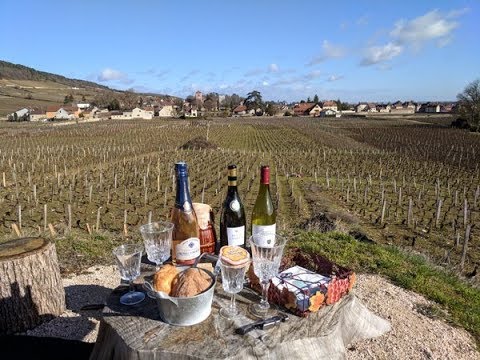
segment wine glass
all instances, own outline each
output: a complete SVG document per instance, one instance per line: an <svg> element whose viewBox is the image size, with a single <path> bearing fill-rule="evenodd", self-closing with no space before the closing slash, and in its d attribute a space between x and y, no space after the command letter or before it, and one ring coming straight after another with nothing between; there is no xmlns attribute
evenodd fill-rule
<svg viewBox="0 0 480 360"><path fill-rule="evenodd" d="M255 275L258 277L262 287L262 295L260 303L250 305L250 311L254 316L265 318L270 307L268 300L268 290L271 278L277 275L286 242L285 238L276 234L273 244L265 246L265 242L261 242L254 236L249 237L249 243L251 248L254 271Z"/></svg>
<svg viewBox="0 0 480 360"><path fill-rule="evenodd" d="M158 271L161 264L169 258L172 246L172 235L174 224L169 222L161 221L145 224L140 227L140 231L143 238L148 260L156 264L156 270Z"/></svg>
<svg viewBox="0 0 480 360"><path fill-rule="evenodd" d="M120 303L126 305L134 305L139 303L144 300L146 294L134 290L133 281L136 278L140 275L140 267L143 247L138 244L126 244L118 247L113 250L120 273L122 279L129 282L129 292L128 292L120 297Z"/></svg>
<svg viewBox="0 0 480 360"><path fill-rule="evenodd" d="M220 315L228 319L232 319L238 316L239 312L236 306L235 295L243 289L245 274L250 264L249 256L244 263L237 265L233 265L224 261L220 258L219 264L221 271L222 280L222 284L224 291L231 294L231 299L229 305L226 307L222 307L220 311Z"/></svg>

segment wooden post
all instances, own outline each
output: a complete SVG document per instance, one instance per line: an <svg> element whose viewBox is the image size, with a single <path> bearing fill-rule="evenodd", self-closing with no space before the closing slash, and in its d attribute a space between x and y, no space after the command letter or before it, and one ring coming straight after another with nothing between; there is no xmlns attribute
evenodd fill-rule
<svg viewBox="0 0 480 360"><path fill-rule="evenodd" d="M443 203L442 199L439 199L437 204L436 215L436 219L435 224L438 229L439 223L441 212L441 208Z"/></svg>
<svg viewBox="0 0 480 360"><path fill-rule="evenodd" d="M384 223L386 208L387 203L386 200L384 200L382 208L381 217L381 224L383 224Z"/></svg>
<svg viewBox="0 0 480 360"><path fill-rule="evenodd" d="M124 212L124 225L123 223L124 233L125 237L128 236L128 232L127 217L127 209L125 209Z"/></svg>
<svg viewBox="0 0 480 360"><path fill-rule="evenodd" d="M100 226L100 216L101 208L103 207L99 207L97 210L96 226L96 230L98 233Z"/></svg>
<svg viewBox="0 0 480 360"><path fill-rule="evenodd" d="M21 231L22 227L22 208L20 204L18 207L18 216L19 228Z"/></svg>
<svg viewBox="0 0 480 360"><path fill-rule="evenodd" d="M47 223L48 225L47 218L47 204L44 204L44 231L48 230L47 229Z"/></svg>
<svg viewBox="0 0 480 360"><path fill-rule="evenodd" d="M465 233L464 241L462 249L462 254L460 262L460 270L463 271L465 260L467 252L467 248L470 235L471 227L471 226L469 223L466 228Z"/></svg>
<svg viewBox="0 0 480 360"><path fill-rule="evenodd" d="M22 236L21 235L21 232L19 228L16 223L12 223L12 228L13 230L17 236L18 237Z"/></svg>
<svg viewBox="0 0 480 360"><path fill-rule="evenodd" d="M407 225L410 229L413 216L413 201L411 197L409 199L409 203L407 217Z"/></svg>
<svg viewBox="0 0 480 360"><path fill-rule="evenodd" d="M72 228L72 215L71 204L69 204L67 205L68 213L68 231L70 232Z"/></svg>
<svg viewBox="0 0 480 360"><path fill-rule="evenodd" d="M50 223L49 222L48 227L50 231L51 236L55 236L56 234L56 232L53 225Z"/></svg>

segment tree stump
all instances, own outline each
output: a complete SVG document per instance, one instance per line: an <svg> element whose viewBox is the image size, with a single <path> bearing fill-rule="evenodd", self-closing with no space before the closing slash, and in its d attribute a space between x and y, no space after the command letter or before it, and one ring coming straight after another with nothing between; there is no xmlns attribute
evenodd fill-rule
<svg viewBox="0 0 480 360"><path fill-rule="evenodd" d="M30 329L63 313L65 309L65 295L62 280L60 274L55 246L52 242L42 238L33 237L17 239L0 244L0 335L16 333Z"/></svg>

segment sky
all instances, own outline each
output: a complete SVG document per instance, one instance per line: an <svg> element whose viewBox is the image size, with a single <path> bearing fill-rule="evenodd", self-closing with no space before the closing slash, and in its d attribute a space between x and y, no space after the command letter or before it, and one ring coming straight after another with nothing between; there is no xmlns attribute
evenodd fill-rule
<svg viewBox="0 0 480 360"><path fill-rule="evenodd" d="M320 99L339 99L350 102L366 101L427 100L446 101L455 99L468 83L480 77L480 0L461 1L384 1L364 0L331 2L298 0L189 1L133 0L1 0L0 5L0 59L69 77L93 81L117 89L133 89L138 92L153 92L185 97L197 91L244 95L253 90L260 91L264 99L293 102L313 98L316 93Z"/></svg>

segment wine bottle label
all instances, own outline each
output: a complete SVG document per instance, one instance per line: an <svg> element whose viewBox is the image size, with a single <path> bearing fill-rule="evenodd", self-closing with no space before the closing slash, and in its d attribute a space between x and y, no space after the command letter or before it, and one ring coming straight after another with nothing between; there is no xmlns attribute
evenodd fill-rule
<svg viewBox="0 0 480 360"><path fill-rule="evenodd" d="M276 224L270 225L260 225L252 224L252 234L254 238L254 242L258 245L265 247L273 247L275 242Z"/></svg>
<svg viewBox="0 0 480 360"><path fill-rule="evenodd" d="M227 227L227 235L228 245L231 246L242 246L244 245L245 237L245 226L241 226L239 227Z"/></svg>
<svg viewBox="0 0 480 360"><path fill-rule="evenodd" d="M235 199L230 202L229 206L232 211L236 212L240 210L240 204L238 200L236 199Z"/></svg>
<svg viewBox="0 0 480 360"><path fill-rule="evenodd" d="M176 254L176 259L180 261L186 261L191 260L199 256L200 256L200 239L193 237L185 240L177 244L175 248Z"/></svg>

